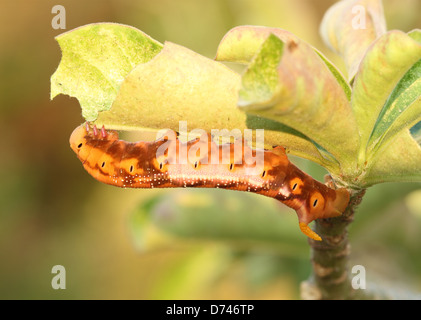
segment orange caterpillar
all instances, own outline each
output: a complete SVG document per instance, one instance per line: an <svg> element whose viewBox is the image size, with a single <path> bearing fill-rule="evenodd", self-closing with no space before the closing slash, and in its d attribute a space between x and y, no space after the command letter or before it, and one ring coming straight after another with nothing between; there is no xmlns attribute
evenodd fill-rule
<svg viewBox="0 0 421 320"><path fill-rule="evenodd" d="M307 225L312 221L319 218L329 218L341 215L347 206L350 198L349 192L345 189L332 189L317 181L299 169L288 160L283 147L277 147L272 150L263 150L264 164L259 174L251 174L252 165L247 164L244 158L239 162L234 160L234 144L230 144L229 148L231 156L229 164L215 164L202 161L208 154L189 159L185 164L180 164L175 161L168 152L160 157L156 157L159 147L166 143L169 151L174 146L177 156L181 147L189 149L205 142L201 138L184 143L179 141L174 132L169 131L167 137L151 142L141 142L131 143L119 139L116 131L107 131L103 128L99 130L86 124L78 127L74 130L70 138L70 146L77 155L86 170L96 179L104 183L125 188L155 188L188 187L217 188L252 192L276 199L297 211L300 229L303 233L314 240L323 240ZM207 143L210 150L221 150L222 146L209 139ZM242 145L242 152L246 149L255 155L257 150L251 150L243 140Z"/></svg>

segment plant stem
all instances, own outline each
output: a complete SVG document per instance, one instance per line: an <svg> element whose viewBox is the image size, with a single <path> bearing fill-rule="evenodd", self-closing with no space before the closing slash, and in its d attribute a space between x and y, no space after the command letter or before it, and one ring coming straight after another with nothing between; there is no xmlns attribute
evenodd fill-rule
<svg viewBox="0 0 421 320"><path fill-rule="evenodd" d="M338 217L325 219L319 219L315 221L315 231L322 237L323 241L316 241L309 239L311 250L311 259L313 270L313 274L310 280L303 284L301 294L304 299L327 299L332 300L352 299L356 293L351 286L348 263L351 250L348 238L347 227L353 220L356 207L360 204L366 190L360 190L353 193L348 206L342 215Z"/></svg>

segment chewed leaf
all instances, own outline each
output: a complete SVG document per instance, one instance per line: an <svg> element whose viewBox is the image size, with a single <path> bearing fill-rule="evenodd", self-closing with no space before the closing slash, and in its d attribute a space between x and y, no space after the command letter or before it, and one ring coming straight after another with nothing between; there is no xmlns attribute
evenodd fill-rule
<svg viewBox="0 0 421 320"><path fill-rule="evenodd" d="M221 41L218 47L216 57L216 61L226 61L247 64L251 62L255 55L260 49L261 45L266 41L267 37L271 34L275 35L284 42L294 41L298 41L298 37L288 31L277 28L262 27L256 26L238 26L228 31Z"/></svg>
<svg viewBox="0 0 421 320"><path fill-rule="evenodd" d="M235 62L238 63L249 64L257 53L260 51L262 45L266 40L270 34L274 34L285 43L294 42L298 42L299 38L290 32L279 28L273 28L257 26L238 26L228 31L221 41L218 47L217 54L215 59L219 61ZM343 88L349 100L350 100L351 90L340 71L320 52L314 48L313 49L321 58Z"/></svg>
<svg viewBox="0 0 421 320"><path fill-rule="evenodd" d="M62 34L56 37L62 51L62 58L58 68L51 78L51 99L60 94L66 94L77 98L82 108L82 112L85 119L91 121L96 120L99 111L109 110L118 93L121 83L133 68L137 65L149 61L161 50L162 45L139 30L129 26L111 23L99 23L84 26Z"/></svg>
<svg viewBox="0 0 421 320"><path fill-rule="evenodd" d="M366 152L374 147L368 143L375 144L392 126L395 121L399 121L401 115L401 121L395 124L397 129L390 132L396 134L399 130L413 125L419 115L419 78L419 68L417 64L421 57L421 45L405 33L398 31L390 31L375 42L369 50L361 63L359 71L355 77L352 101L352 105L358 124L361 140L361 148L359 156L360 162L364 162L368 156Z"/></svg>
<svg viewBox="0 0 421 320"><path fill-rule="evenodd" d="M179 121L186 121L191 126L188 130L199 128L209 131L223 126L214 126L218 122L226 128L230 128L230 123L235 124L245 120L245 116L240 111L233 113L239 85L239 75L222 64L202 56L186 48L170 42L165 42L164 48L156 57L147 63L140 64L126 77L110 110L100 113L97 123L114 129L168 128L178 130Z"/></svg>
<svg viewBox="0 0 421 320"><path fill-rule="evenodd" d="M358 69L360 63L368 47L380 36L386 32L386 25L383 12L382 0L342 0L332 6L326 13L321 24L320 31L325 43L342 56L346 64L348 72L348 79L351 80L355 75Z"/></svg>
<svg viewBox="0 0 421 320"><path fill-rule="evenodd" d="M239 99L238 104L240 107L252 104L271 106L276 103L273 99L278 99L276 94L280 87L277 70L277 67L281 60L284 49L284 42L280 40L277 36L271 34L267 40L262 45L260 49L260 54L255 57L247 72L243 75L242 82L242 87L239 93Z"/></svg>
<svg viewBox="0 0 421 320"><path fill-rule="evenodd" d="M96 123L110 129L125 130L139 130L143 128L156 129L168 128L179 132L179 121L187 121L187 131L199 128L209 132L213 129L237 129L243 131L247 129L265 129L265 142L267 146L280 145L286 147L291 153L314 161L322 165L326 162L315 146L305 137L275 122L256 116L250 117L237 107L238 92L241 84L241 77L237 74L222 64L202 56L186 48L167 41L161 52L153 59L147 63L138 65L124 80L114 103L111 109L100 113Z"/></svg>
<svg viewBox="0 0 421 320"><path fill-rule="evenodd" d="M315 52L311 46L300 40L284 43L276 35L270 35L262 45L260 50L251 63L242 80L242 87L240 91L239 106L248 113L257 115L286 124L311 139L324 150L331 155L344 166L353 161L353 155L358 148L358 137L356 123L350 107L347 94L334 75L319 55Z"/></svg>

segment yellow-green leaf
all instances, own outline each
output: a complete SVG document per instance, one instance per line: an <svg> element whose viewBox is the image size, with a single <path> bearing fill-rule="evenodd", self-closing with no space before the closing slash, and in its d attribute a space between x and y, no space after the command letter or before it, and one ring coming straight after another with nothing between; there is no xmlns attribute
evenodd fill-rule
<svg viewBox="0 0 421 320"><path fill-rule="evenodd" d="M324 42L343 57L348 71L348 79L351 80L355 75L358 69L360 63L366 51L373 41L386 32L386 25L383 12L382 0L342 0L332 6L326 13L321 23L320 30Z"/></svg>
<svg viewBox="0 0 421 320"><path fill-rule="evenodd" d="M90 24L64 33L56 37L62 51L62 58L58 68L51 78L51 99L60 94L65 94L77 98L82 108L82 113L85 119L91 121L96 120L99 111L109 110L119 90L121 83L133 68L137 65L149 61L161 50L162 45L139 30L129 26L111 23L99 23L97 24Z"/></svg>
<svg viewBox="0 0 421 320"><path fill-rule="evenodd" d="M384 144L377 154L379 155L369 163L369 167L367 173L364 177L359 177L361 186L366 187L379 183L388 182L412 182L421 181L421 148L411 135L408 129L401 131L388 145Z"/></svg>
<svg viewBox="0 0 421 320"><path fill-rule="evenodd" d="M412 127L421 120L421 57L401 79L389 97L381 112L369 141L369 148L370 157L373 157L373 155L382 143L386 143L402 130Z"/></svg>
<svg viewBox="0 0 421 320"><path fill-rule="evenodd" d="M360 164L364 163L368 157L366 149L372 149L369 142L377 123L378 131L374 133L372 143L379 142L378 137L382 136L390 126L389 124L395 120L399 120L400 113L404 122L396 124L396 128L401 129L412 124L416 120L419 101L417 97L419 93L417 75L418 71L416 64L421 58L421 45L405 33L398 31L390 31L375 42L369 50L361 63L359 71L355 77L352 100L352 106L359 128L361 140L361 147L359 155ZM409 113L399 112L405 110ZM391 132L396 133L396 130Z"/></svg>

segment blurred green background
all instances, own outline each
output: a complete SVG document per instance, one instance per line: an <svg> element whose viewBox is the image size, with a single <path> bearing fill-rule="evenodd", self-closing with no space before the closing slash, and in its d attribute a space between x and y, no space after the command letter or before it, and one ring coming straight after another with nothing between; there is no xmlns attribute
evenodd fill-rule
<svg viewBox="0 0 421 320"><path fill-rule="evenodd" d="M59 3L66 8L66 31L90 23L107 21L127 24L136 27L161 42L166 40L180 44L210 58L214 57L219 41L230 28L245 24L271 26L287 29L321 50L342 69L342 63L322 43L318 33L318 26L326 9L336 1L330 0L212 0L168 0L50 1L29 1L17 0L0 2L0 129L1 133L0 148L0 299L11 299L294 299L299 298L299 286L311 273L307 240L300 232L294 212L270 199L232 191L208 190L125 190L101 184L87 174L69 147L68 138L73 129L83 121L77 100L63 95L49 101L49 79L59 64L61 53L54 37L62 32L51 27L52 7ZM369 190L350 230L352 246L352 263L366 266L367 281L388 283L421 291L421 184L379 184ZM408 31L421 25L421 2L417 0L386 0L385 5L388 27ZM52 290L53 265L63 265L66 269L67 290ZM297 165L320 181L325 172L313 164L294 158Z"/></svg>

